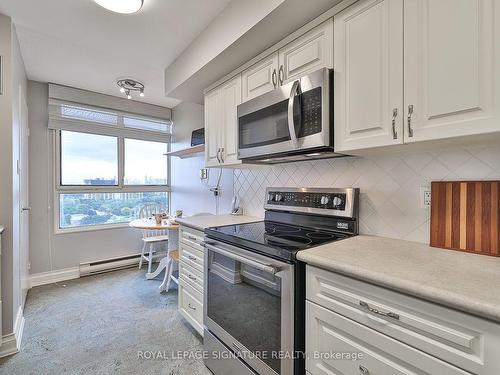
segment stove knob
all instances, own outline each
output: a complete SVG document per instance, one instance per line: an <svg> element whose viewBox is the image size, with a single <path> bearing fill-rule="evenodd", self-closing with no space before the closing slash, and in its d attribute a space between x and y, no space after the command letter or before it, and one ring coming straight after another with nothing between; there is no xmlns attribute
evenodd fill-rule
<svg viewBox="0 0 500 375"><path fill-rule="evenodd" d="M276 194L275 199L277 202L283 201L283 197L282 194Z"/></svg>
<svg viewBox="0 0 500 375"><path fill-rule="evenodd" d="M330 200L328 196L322 196L321 199L321 204L324 205L328 204Z"/></svg>
<svg viewBox="0 0 500 375"><path fill-rule="evenodd" d="M269 193L268 196L268 201L273 201L274 196L272 195L274 194Z"/></svg>
<svg viewBox="0 0 500 375"><path fill-rule="evenodd" d="M337 207L341 205L342 203L342 199L339 197L334 197L333 201L333 205Z"/></svg>

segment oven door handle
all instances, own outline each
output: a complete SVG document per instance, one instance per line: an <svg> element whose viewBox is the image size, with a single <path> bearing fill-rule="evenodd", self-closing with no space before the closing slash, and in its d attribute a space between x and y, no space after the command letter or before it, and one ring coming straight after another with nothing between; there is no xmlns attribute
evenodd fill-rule
<svg viewBox="0 0 500 375"><path fill-rule="evenodd" d="M296 95L300 94L300 80L296 80L293 84L290 93L288 105L288 124L290 136L292 142L294 147L294 149L298 149L298 140L297 135L295 129L294 118L294 114L293 112Z"/></svg>
<svg viewBox="0 0 500 375"><path fill-rule="evenodd" d="M265 264L259 262L233 253L229 251L218 248L209 244L205 242L204 245L206 248L216 253L218 253L232 259L251 266L263 271L275 275L281 270L277 267Z"/></svg>

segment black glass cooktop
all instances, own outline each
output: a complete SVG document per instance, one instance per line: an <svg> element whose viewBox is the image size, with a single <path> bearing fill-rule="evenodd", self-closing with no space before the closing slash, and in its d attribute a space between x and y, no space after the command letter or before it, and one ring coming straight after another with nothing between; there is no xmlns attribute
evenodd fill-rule
<svg viewBox="0 0 500 375"><path fill-rule="evenodd" d="M345 238L349 236L348 234L327 231L292 225L269 221L261 221L257 222L210 228L206 229L206 233L209 238L218 239L239 246L243 246L255 251L259 252L279 258L289 260L294 260L297 251Z"/></svg>

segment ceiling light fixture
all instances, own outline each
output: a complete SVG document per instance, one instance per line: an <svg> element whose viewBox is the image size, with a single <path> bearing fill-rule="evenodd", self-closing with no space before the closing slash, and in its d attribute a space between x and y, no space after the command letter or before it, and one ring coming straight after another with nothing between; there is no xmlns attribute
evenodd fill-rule
<svg viewBox="0 0 500 375"><path fill-rule="evenodd" d="M125 94L127 97L127 99L132 99L131 91L132 92L139 92L140 97L144 97L145 96L144 92L145 88L144 84L140 82L130 78L126 78L122 79L118 79L117 84L120 88L120 92Z"/></svg>
<svg viewBox="0 0 500 375"><path fill-rule="evenodd" d="M126 14L130 14L138 12L142 8L143 0L94 0L97 4L104 8L117 13Z"/></svg>

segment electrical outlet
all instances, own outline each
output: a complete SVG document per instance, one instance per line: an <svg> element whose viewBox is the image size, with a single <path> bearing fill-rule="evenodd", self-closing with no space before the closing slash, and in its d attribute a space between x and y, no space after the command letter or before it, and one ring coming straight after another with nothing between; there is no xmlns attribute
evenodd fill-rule
<svg viewBox="0 0 500 375"><path fill-rule="evenodd" d="M202 168L204 169L200 169L200 178L201 180L205 180L208 179L208 169L206 168Z"/></svg>
<svg viewBox="0 0 500 375"><path fill-rule="evenodd" d="M427 186L421 186L420 189L421 203L421 207L424 208L429 208L431 205L431 188Z"/></svg>

